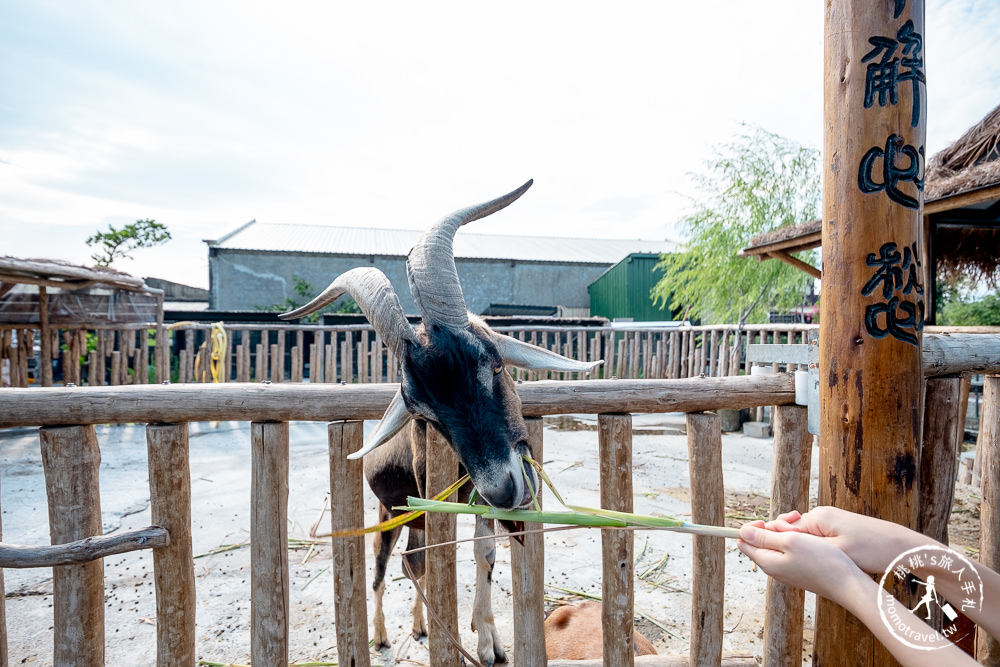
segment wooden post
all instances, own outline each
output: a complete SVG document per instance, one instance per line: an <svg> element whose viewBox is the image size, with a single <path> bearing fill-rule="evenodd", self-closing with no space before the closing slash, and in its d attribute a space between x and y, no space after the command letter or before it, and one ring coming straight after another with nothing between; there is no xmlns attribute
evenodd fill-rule
<svg viewBox="0 0 1000 667"><path fill-rule="evenodd" d="M828 0L825 15L825 101L823 176L823 291L820 340L820 429L819 502L916 528L917 515L915 490L922 411L921 331L927 301L920 258L924 256L923 227L920 214L925 154L926 88L924 82L924 0L861 3L850 0ZM896 663L858 619L822 597L817 603L815 663L825 665L890 665ZM907 606L911 596L901 582L890 591Z"/></svg>
<svg viewBox="0 0 1000 667"><path fill-rule="evenodd" d="M544 597L544 533L523 535L524 542L523 546L515 540L510 540L514 620L513 665L544 665L547 660L544 633L545 604ZM528 439L533 458L537 461L543 460L543 423L541 418L529 418L525 420L528 430ZM525 522L524 530L541 528L542 524ZM542 487L536 490L540 507L542 504Z"/></svg>
<svg viewBox="0 0 1000 667"><path fill-rule="evenodd" d="M772 468L770 519L774 520L779 514L793 510L806 511L809 505L809 486L813 437L808 431L807 408L795 405L782 405L775 408L774 419L774 444ZM789 667L801 665L803 644L804 590L787 586L768 578L764 622L764 664L770 667Z"/></svg>
<svg viewBox="0 0 1000 667"><path fill-rule="evenodd" d="M271 667L286 667L289 663L289 577L287 519L289 448L288 422L251 422L252 470L251 507L251 598L252 614L251 637L251 657L253 665Z"/></svg>
<svg viewBox="0 0 1000 667"><path fill-rule="evenodd" d="M634 664L633 632L634 606L633 574L634 568L634 533L629 530L602 529L602 591L603 665L617 667ZM629 513L633 510L632 475L632 418L630 414L598 414L601 508Z"/></svg>
<svg viewBox="0 0 1000 667"><path fill-rule="evenodd" d="M964 434L964 424L960 423L962 384L961 378L931 378L926 380L925 405L919 476L918 531L944 544L948 544L948 525L950 518L957 473L957 459Z"/></svg>
<svg viewBox="0 0 1000 667"><path fill-rule="evenodd" d="M146 430L147 440L151 520L153 524L166 529L170 537L170 545L152 550L156 600L157 665L161 667L183 666L192 667L196 664L195 640L196 608L195 575L193 562L188 424L149 424Z"/></svg>
<svg viewBox="0 0 1000 667"><path fill-rule="evenodd" d="M980 519L981 524L979 561L984 566L1000 572L1000 376L986 376L984 380L982 417L980 422L982 466L982 477ZM977 642L977 658L981 664L994 667L1000 664L1000 637L989 636L983 629L979 627Z"/></svg>
<svg viewBox="0 0 1000 667"><path fill-rule="evenodd" d="M100 454L95 428L90 426L42 427L39 432L48 503L51 544L62 544L102 534L99 482ZM80 565L67 565L53 568L53 665L103 666L105 653L104 602L104 561L99 559Z"/></svg>
<svg viewBox="0 0 1000 667"><path fill-rule="evenodd" d="M3 569L0 567L0 667L8 667L8 659L7 630L5 612L5 586L4 582ZM2 518L0 518L0 543L3 539L2 528ZM23 338L19 336L19 345L23 345ZM0 517L2 517L2 512L0 512Z"/></svg>
<svg viewBox="0 0 1000 667"><path fill-rule="evenodd" d="M690 665L694 667L720 663L722 654L725 538L702 536L694 536L692 550L694 569L692 579L692 614L690 655ZM688 413L686 417L691 495L691 522L719 526L724 526L725 503L721 454L721 418L715 413Z"/></svg>
<svg viewBox="0 0 1000 667"><path fill-rule="evenodd" d="M42 386L47 387L51 387L53 382L51 361L52 357L52 342L49 325L49 302L47 289L44 285L39 287L39 315L40 337L40 359Z"/></svg>
<svg viewBox="0 0 1000 667"><path fill-rule="evenodd" d="M428 618L428 647L431 667L459 667L459 654L452 645L448 635L458 638L456 548L454 544L432 548L426 552L425 588L428 599L428 607L436 612L437 620ZM427 497L433 497L458 480L458 457L442 435L428 423L426 430L426 458L436 464L427 466L426 481ZM455 515L440 513L428 513L425 518L427 546L455 541L456 533ZM362 369L358 377L366 376ZM455 500L454 494L445 500Z"/></svg>
<svg viewBox="0 0 1000 667"><path fill-rule="evenodd" d="M365 537L360 536L332 538L335 614L338 658L339 664L360 667L370 666L367 618L367 591L365 569ZM363 446L363 421L332 422L328 425L331 502L331 526L334 531L364 526L363 465L361 460L349 461L346 457Z"/></svg>

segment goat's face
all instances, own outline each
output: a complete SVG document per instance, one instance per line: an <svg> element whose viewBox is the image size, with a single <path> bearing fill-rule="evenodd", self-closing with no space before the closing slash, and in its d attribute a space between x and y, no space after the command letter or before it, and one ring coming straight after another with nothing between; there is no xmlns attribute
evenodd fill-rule
<svg viewBox="0 0 1000 667"><path fill-rule="evenodd" d="M526 425L521 415L521 403L510 375L505 369L501 353L494 341L495 334L482 323L470 318L469 327L461 329L433 326L419 333L420 344L407 344L403 357L401 391L408 410L434 424L455 450L483 499L498 509L511 509L531 503L529 484L536 490L539 482L531 467L523 463L522 455L530 455Z"/></svg>

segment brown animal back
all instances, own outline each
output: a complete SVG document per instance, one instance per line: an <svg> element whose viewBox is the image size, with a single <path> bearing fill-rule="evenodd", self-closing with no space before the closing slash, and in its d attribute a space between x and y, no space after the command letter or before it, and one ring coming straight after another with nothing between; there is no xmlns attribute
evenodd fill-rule
<svg viewBox="0 0 1000 667"><path fill-rule="evenodd" d="M601 604L592 600L571 605L561 606L552 611L544 623L547 655L549 659L579 660L603 658L603 634ZM650 641L635 630L633 636L633 644L636 655L652 655L657 653Z"/></svg>

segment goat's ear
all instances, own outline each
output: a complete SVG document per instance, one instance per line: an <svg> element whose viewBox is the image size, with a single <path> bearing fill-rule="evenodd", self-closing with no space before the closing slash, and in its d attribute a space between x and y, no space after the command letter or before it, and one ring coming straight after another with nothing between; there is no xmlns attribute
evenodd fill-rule
<svg viewBox="0 0 1000 667"><path fill-rule="evenodd" d="M409 422L412 416L407 409L400 390L398 389L385 413L366 443L360 450L349 455L347 460L357 460L386 442Z"/></svg>
<svg viewBox="0 0 1000 667"><path fill-rule="evenodd" d="M494 340L505 363L522 369L539 371L546 370L572 372L588 372L597 366L603 363L603 359L593 362L584 362L568 358L549 351L537 346L523 342L506 335L494 333Z"/></svg>

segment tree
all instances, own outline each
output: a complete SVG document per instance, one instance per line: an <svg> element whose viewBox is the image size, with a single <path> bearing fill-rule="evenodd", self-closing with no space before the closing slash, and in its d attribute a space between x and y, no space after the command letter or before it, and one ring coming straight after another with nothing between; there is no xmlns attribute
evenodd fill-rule
<svg viewBox="0 0 1000 667"><path fill-rule="evenodd" d="M764 321L769 310L789 308L800 305L814 278L782 262L739 258L736 253L747 246L750 238L778 227L803 222L818 217L822 193L817 150L800 146L789 140L759 128L748 128L731 143L716 148L714 158L708 162L708 173L691 175L705 198L695 202L695 210L680 221L687 239L681 252L661 256L657 267L664 275L650 293L661 308L669 304L672 309L688 308L691 317L717 322L733 322ZM799 259L815 265L815 250L798 254Z"/></svg>
<svg viewBox="0 0 1000 667"><path fill-rule="evenodd" d="M160 245L171 239L171 235L166 226L151 219L144 219L126 225L119 230L110 224L107 232L99 232L85 240L89 246L100 245L100 250L91 256L98 266L110 267L117 259L132 259L132 252L136 249Z"/></svg>
<svg viewBox="0 0 1000 667"><path fill-rule="evenodd" d="M283 302L265 306L255 306L255 310L267 312L288 312L296 309L316 296L320 293L305 279L293 273L292 278L294 292L305 301L286 297ZM358 314L362 313L360 306L351 297L342 297L339 304L336 308L331 304L302 318L308 322L316 322L323 314L328 313Z"/></svg>
<svg viewBox="0 0 1000 667"><path fill-rule="evenodd" d="M938 297L936 301L937 324L949 326L1000 326L1000 291L977 295L967 283L950 284L939 282L937 291Z"/></svg>

